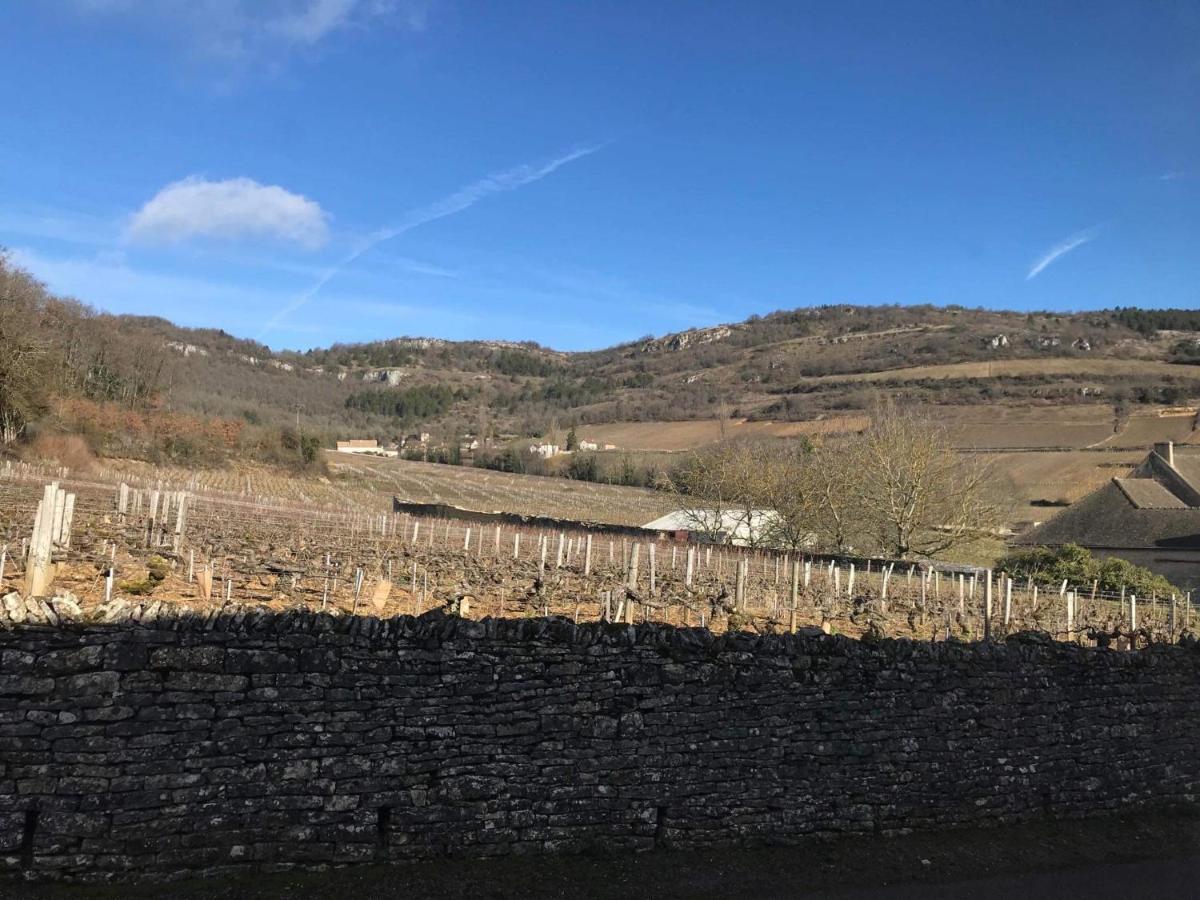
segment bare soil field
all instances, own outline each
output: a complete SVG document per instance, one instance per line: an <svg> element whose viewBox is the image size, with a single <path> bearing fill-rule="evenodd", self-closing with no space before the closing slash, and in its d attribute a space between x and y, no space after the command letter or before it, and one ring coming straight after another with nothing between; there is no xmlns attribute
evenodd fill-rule
<svg viewBox="0 0 1200 900"><path fill-rule="evenodd" d="M1113 434L1115 418L1112 406L1107 404L1028 406L998 405L983 406L940 406L926 409L929 415L948 428L956 445L966 449L1005 449L1038 448L1078 449L1102 442Z"/></svg>
<svg viewBox="0 0 1200 900"><path fill-rule="evenodd" d="M1111 435L1098 446L1124 448L1148 448L1157 442L1170 441L1177 443L1192 443L1197 441L1199 435L1195 429L1196 417L1194 413L1181 415L1161 416L1131 416L1118 433Z"/></svg>
<svg viewBox="0 0 1200 900"><path fill-rule="evenodd" d="M1039 405L1019 404L1004 404L941 406L926 407L927 411L935 414L938 420L948 425L1047 425L1064 424L1079 425L1108 423L1110 427L1115 418L1112 404L1103 403L1069 404L1052 404Z"/></svg>
<svg viewBox="0 0 1200 900"><path fill-rule="evenodd" d="M1017 507L1014 514L1014 523L1027 523L1047 520L1061 510L1052 506L1032 505L1038 501L1072 503L1115 477L1123 477L1145 457L1145 451L1109 452L1079 450L1075 451L1042 451L987 454L996 467L997 473L1011 482Z"/></svg>
<svg viewBox="0 0 1200 900"><path fill-rule="evenodd" d="M966 448L994 449L1047 448L1070 449L1096 448L1111 449L1148 449L1156 442L1190 443L1197 440L1196 414L1162 415L1152 413L1133 415L1122 421L1118 430L1114 430L1114 417L1110 407L1086 408L1093 418L1087 420L1078 414L1067 418L1068 407L1055 410L1041 420L998 419L990 422L966 421L949 425L952 435L958 446Z"/></svg>
<svg viewBox="0 0 1200 900"><path fill-rule="evenodd" d="M394 495L403 500L426 503L442 503L484 512L500 511L524 515L536 515L612 524L640 526L678 507L677 500L670 495L646 489L576 481L560 477L544 477L506 473L476 468L328 453L326 457L336 484L345 490L364 492L389 499Z"/></svg>
<svg viewBox="0 0 1200 900"><path fill-rule="evenodd" d="M966 449L1074 448L1087 447L1104 441L1112 435L1112 423L1002 423L950 425L950 435L954 445Z"/></svg>
<svg viewBox="0 0 1200 900"><path fill-rule="evenodd" d="M941 406L929 408L936 420L948 426L955 444L966 449L1081 449L1087 447L1124 448L1148 448L1155 442L1170 440L1180 443L1200 443L1195 412L1167 415L1152 412L1135 414L1122 422L1119 431L1115 431L1116 419L1112 405L1096 404L1050 406L996 406ZM857 431L870 424L867 415L848 415L801 422L755 421L740 419L724 422L715 419L663 422L623 422L581 426L577 431L582 440L614 444L618 450L670 452L687 451L725 438L817 436ZM1115 361L1093 360L1095 364Z"/></svg>
<svg viewBox="0 0 1200 900"><path fill-rule="evenodd" d="M896 382L933 379L968 378L987 378L1005 376L1033 376L1050 374L1083 375L1132 375L1155 376L1189 374L1186 367L1155 360L1097 358L1059 358L1018 359L945 364L841 375L825 375L804 379L811 382Z"/></svg>
<svg viewBox="0 0 1200 900"><path fill-rule="evenodd" d="M859 415L800 422L749 421L744 419L726 421L722 430L722 422L716 419L670 422L626 422L581 426L577 431L581 439L601 444L612 443L620 450L666 451L671 452L685 451L727 438L750 437L796 437L861 430L869 423L867 417Z"/></svg>

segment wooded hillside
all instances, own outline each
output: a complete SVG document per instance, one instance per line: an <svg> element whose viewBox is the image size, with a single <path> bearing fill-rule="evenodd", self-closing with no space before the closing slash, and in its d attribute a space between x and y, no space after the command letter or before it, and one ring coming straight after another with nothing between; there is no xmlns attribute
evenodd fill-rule
<svg viewBox="0 0 1200 900"><path fill-rule="evenodd" d="M905 400L934 405L1109 403L1117 412L1141 404L1174 405L1200 396L1200 314L1191 310L1143 310L1132 308L1074 314L996 312L959 306L824 306L776 312L741 322L644 339L593 352L563 353L528 342L451 341L410 337L284 353L218 330L182 328L159 318L110 315L51 293L29 275L0 257L0 424L6 444L52 430L83 433L95 451L199 463L238 453L303 464L315 443L329 444L337 437L376 437L386 441L423 429L445 444L466 433L488 438L541 435L576 424L725 418L805 420L865 410L881 392Z"/></svg>

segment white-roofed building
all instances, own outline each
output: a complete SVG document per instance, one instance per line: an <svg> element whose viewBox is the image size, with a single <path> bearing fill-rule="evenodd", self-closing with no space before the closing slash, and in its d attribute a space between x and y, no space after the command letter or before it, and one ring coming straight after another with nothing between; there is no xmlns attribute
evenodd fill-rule
<svg viewBox="0 0 1200 900"><path fill-rule="evenodd" d="M779 519L778 513L772 509L728 509L722 510L697 508L676 510L643 525L644 529L672 533L677 539L691 539L703 542L727 543L739 546L759 546L768 541L770 532Z"/></svg>

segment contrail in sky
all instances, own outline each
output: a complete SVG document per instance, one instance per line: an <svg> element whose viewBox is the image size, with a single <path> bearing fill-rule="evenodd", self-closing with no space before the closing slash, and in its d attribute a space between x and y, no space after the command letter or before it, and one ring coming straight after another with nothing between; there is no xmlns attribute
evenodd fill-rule
<svg viewBox="0 0 1200 900"><path fill-rule="evenodd" d="M1026 275L1026 281L1031 280L1057 260L1078 247L1095 239L1099 233L1099 226L1095 226L1071 236L1053 247L1036 262Z"/></svg>
<svg viewBox="0 0 1200 900"><path fill-rule="evenodd" d="M410 211L395 225L379 229L360 241L345 257L327 271L310 287L298 295L269 319L260 332L259 336L273 329L288 316L308 303L341 271L377 245L433 221L450 216L467 209L491 195L511 191L543 179L565 165L602 149L606 143L577 149L541 165L524 164L505 171L487 176L427 206Z"/></svg>

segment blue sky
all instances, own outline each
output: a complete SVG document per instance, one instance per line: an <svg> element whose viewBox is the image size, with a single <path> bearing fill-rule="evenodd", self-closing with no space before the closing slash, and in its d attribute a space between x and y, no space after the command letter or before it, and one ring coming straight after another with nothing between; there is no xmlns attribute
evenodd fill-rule
<svg viewBox="0 0 1200 900"><path fill-rule="evenodd" d="M424 0L14 0L0 5L0 78L7 87L0 131L0 244L53 288L105 309L162 316L295 348L408 334L532 340L576 350L793 307L827 303L956 303L1018 309L1200 305L1200 5L1193 3L476 3Z"/></svg>

